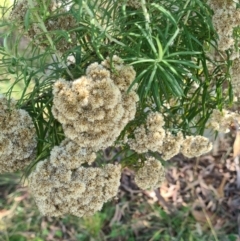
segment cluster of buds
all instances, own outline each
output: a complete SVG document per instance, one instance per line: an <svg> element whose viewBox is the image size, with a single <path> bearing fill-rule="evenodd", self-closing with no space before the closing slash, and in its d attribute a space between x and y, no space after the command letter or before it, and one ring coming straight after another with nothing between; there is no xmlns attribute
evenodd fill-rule
<svg viewBox="0 0 240 241"><path fill-rule="evenodd" d="M160 162L153 157L148 157L144 163L143 167L141 167L137 172L136 170L135 180L136 184L141 188L145 190L148 189L153 189L157 188L161 185L165 178L165 169Z"/></svg>
<svg viewBox="0 0 240 241"><path fill-rule="evenodd" d="M114 142L128 122L134 119L136 111L136 104L138 100L138 96L134 90L127 94L126 91L134 79L135 77L135 72L132 67L123 65L118 57L114 55L115 67L116 73L113 74L107 69L108 65L108 59L101 64L95 63L92 64L87 68L86 75L74 81L68 81L61 79L54 84L53 93L54 98L52 112L55 118L62 124L65 136L77 143L81 146L91 148L96 151L107 148L109 146L113 145Z"/></svg>
<svg viewBox="0 0 240 241"><path fill-rule="evenodd" d="M240 116L238 113L226 110L227 109L224 109L221 111L214 109L208 121L207 126L215 131L221 132L223 133L227 133L231 131L231 127L230 125L236 121L240 123Z"/></svg>
<svg viewBox="0 0 240 241"><path fill-rule="evenodd" d="M16 109L16 102L13 100L8 101L6 97L0 94L0 173L13 172L24 169L34 159L36 152L37 141L35 127L30 116L25 110L21 109Z"/></svg>
<svg viewBox="0 0 240 241"><path fill-rule="evenodd" d="M218 47L220 51L224 51L234 47L235 41L233 37L233 32L234 28L240 25L240 11L237 7L237 3L233 0L208 0L207 2L210 7L214 11L213 20L213 24L216 30L219 37L218 43Z"/></svg>
<svg viewBox="0 0 240 241"><path fill-rule="evenodd" d="M36 168L29 177L29 187L34 197L36 203L41 213L46 216L61 216L65 214L71 214L79 217L92 215L97 211L101 210L103 204L115 196L116 196L120 182L121 170L121 166L119 165L108 164L101 168L85 166L81 164L90 164L96 159L96 154L89 149L86 149L81 147L69 139L65 139L60 145L53 148L49 158L37 164Z"/></svg>
<svg viewBox="0 0 240 241"><path fill-rule="evenodd" d="M102 208L103 204L112 198L117 195L118 187L120 183L121 169L121 165L108 164L101 168L88 166L96 159L96 152L114 144L115 140L126 125L135 116L138 97L134 89L128 93L126 92L135 77L135 72L132 67L124 65L122 60L114 55L113 62L115 69L114 74L110 70L110 61L108 58L100 64L94 63L89 66L86 71L86 75L74 81L67 81L63 79L56 81L53 87L53 103L52 112L55 118L62 124L65 136L67 137L59 146L55 146L52 150L49 158L37 164L36 168L31 174L29 178L29 185L39 209L43 215L52 216L60 216L69 213L80 217L91 215Z"/></svg>
<svg viewBox="0 0 240 241"><path fill-rule="evenodd" d="M145 153L149 151L158 152L161 154L163 159L168 160L180 152L182 152L185 156L190 157L195 157L199 156L208 152L212 149L212 145L208 139L202 136L189 136L184 139L182 133L180 132L176 135L171 134L170 132L166 132L163 127L164 123L163 117L160 113L156 112L152 113L152 111L148 116L146 122L146 126L142 125L134 130L134 139L130 139L127 141L131 149L139 153Z"/></svg>

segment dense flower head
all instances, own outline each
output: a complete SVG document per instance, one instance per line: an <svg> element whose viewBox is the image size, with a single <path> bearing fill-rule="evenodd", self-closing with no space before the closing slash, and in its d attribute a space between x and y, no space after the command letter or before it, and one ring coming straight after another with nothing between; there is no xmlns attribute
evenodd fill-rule
<svg viewBox="0 0 240 241"><path fill-rule="evenodd" d="M165 169L162 165L160 161L159 161L153 157L149 157L144 163L143 167L142 167L137 171L136 172L135 177L135 181L138 186L142 189L144 190L149 189L154 189L159 187L164 180L165 178Z"/></svg>
<svg viewBox="0 0 240 241"><path fill-rule="evenodd" d="M209 140L208 138L201 136L187 136L182 143L181 150L182 154L187 157L191 158L192 157L197 157L207 153L208 152L212 149L212 144Z"/></svg>
<svg viewBox="0 0 240 241"><path fill-rule="evenodd" d="M125 6L127 6L137 9L141 8L141 0L119 0L119 5L121 6L123 3L127 5Z"/></svg>
<svg viewBox="0 0 240 241"><path fill-rule="evenodd" d="M236 121L240 122L240 115L237 113L229 111L225 109L224 109L221 111L217 109L214 109L208 121L207 126L213 130L221 132L226 133L230 131L230 125Z"/></svg>
<svg viewBox="0 0 240 241"><path fill-rule="evenodd" d="M144 153L148 151L147 145L148 143L148 139L145 127L143 126L145 125L141 125L135 129L134 132L134 139L129 138L127 143L129 144L130 148L131 149L138 153Z"/></svg>
<svg viewBox="0 0 240 241"><path fill-rule="evenodd" d="M64 139L59 146L56 146L52 149L50 157L50 161L52 166L56 167L64 165L66 169L75 169L86 163L89 164L93 163L96 158L96 154L90 149L85 148L81 147L69 139Z"/></svg>
<svg viewBox="0 0 240 241"><path fill-rule="evenodd" d="M34 197L36 203L42 215L49 216L60 216L66 214L71 214L79 217L92 215L97 211L101 210L103 204L112 198L117 195L118 188L120 184L121 166L119 165L108 164L102 168L84 167L80 167L76 169L67 169L65 165L61 165L55 168L48 159L37 164L36 170L32 172L29 178L29 187Z"/></svg>
<svg viewBox="0 0 240 241"><path fill-rule="evenodd" d="M233 32L234 28L240 25L240 9L235 8L237 5L235 1L231 0L208 0L207 2L209 6L213 9L214 13L213 18L213 24L219 36L218 45L219 50L224 51L229 49L233 47L235 42L234 38L233 37Z"/></svg>
<svg viewBox="0 0 240 241"><path fill-rule="evenodd" d="M214 10L215 9L223 9L221 10L228 9L236 9L237 4L236 3L234 0L208 0L207 2L210 7Z"/></svg>
<svg viewBox="0 0 240 241"><path fill-rule="evenodd" d="M158 112L149 112L146 122L146 125L142 124L134 130L134 139L129 138L127 142L132 150L136 151L138 153L147 153L148 151L157 152L162 155L163 160L168 160L170 159L182 151L183 154L187 156L191 155L193 156L199 156L211 150L212 145L207 138L199 136L195 137L191 136L193 142L188 142L188 136L185 140L181 132L179 132L175 135L163 129L164 121L162 115ZM191 153L190 154L185 150L190 147ZM202 140L202 144L198 142Z"/></svg>
<svg viewBox="0 0 240 241"><path fill-rule="evenodd" d="M49 13L49 17L47 17L41 12L43 8L39 4L37 0L33 1L33 5L34 9L33 10L31 5L29 5L29 0L19 0L16 4L12 11L10 15L10 20L17 24L20 31L25 33L25 35L34 41L34 43L42 47L46 47L50 46L49 40L47 39L45 31L40 26L39 20L36 17L37 14L43 21L49 36L53 37L53 40L56 45L56 49L60 52L64 52L77 45L77 41L76 34L72 30L77 26L77 22L71 14L68 14L66 9L60 4L55 0L43 1L43 3L47 9ZM25 19L28 10L32 19L29 19L29 26L26 32L24 25L26 20ZM56 37L57 35L53 32L58 30L59 31L67 31L68 36L66 39L66 36ZM51 15L57 14L58 15L52 16Z"/></svg>
<svg viewBox="0 0 240 241"><path fill-rule="evenodd" d="M111 77L110 71L100 64L94 63L87 68L85 76L73 81L66 81L62 79L58 80L54 85L53 92L54 98L52 112L54 116L63 126L64 132L67 137L77 143L82 147L91 148L96 151L112 145L128 122L134 118L136 111L136 102L138 101L138 97L135 91L132 91L128 94L120 90L118 86ZM130 84L133 79L131 79Z"/></svg>
<svg viewBox="0 0 240 241"><path fill-rule="evenodd" d="M157 112L150 112L148 116L146 122L146 128L143 124L138 127L134 130L134 139L130 139L129 138L128 143L131 149L139 153L149 152L147 151L149 150L154 151L158 151L159 147L163 144L163 141L165 137L165 131L163 128L164 122L163 118L161 114Z"/></svg>
<svg viewBox="0 0 240 241"><path fill-rule="evenodd" d="M26 167L31 161L35 156L35 150L37 145L36 134L35 128L31 118L28 113L24 110L20 109L16 109L14 100L8 101L7 98L0 94L0 173L9 172L14 172L22 169Z"/></svg>
<svg viewBox="0 0 240 241"><path fill-rule="evenodd" d="M141 1L137 0L128 0L127 3L128 6L132 7L137 9L141 7Z"/></svg>
<svg viewBox="0 0 240 241"><path fill-rule="evenodd" d="M163 142L162 146L159 147L158 151L162 154L162 158L166 160L168 160L170 159L179 153L181 148L181 145L183 141L183 136L181 132L177 133L177 135L174 135L169 132L166 132L166 136Z"/></svg>
<svg viewBox="0 0 240 241"><path fill-rule="evenodd" d="M126 92L128 89L131 83L132 83L136 76L136 73L132 66L126 65L124 65L124 63L122 59L115 55L114 55L112 59L112 63L114 70L110 72L110 77L122 92ZM111 70L111 61L109 57L107 57L106 60L102 61L101 64L103 67L109 70Z"/></svg>
<svg viewBox="0 0 240 241"><path fill-rule="evenodd" d="M163 127L164 123L163 116L158 112L149 112L146 122L146 126L141 125L134 130L134 139L128 139L128 143L131 149L139 153L144 153L149 151L158 152L162 154L163 159L167 160L179 153L181 145L183 138L182 133L178 133L177 135L174 135L169 132L166 132Z"/></svg>

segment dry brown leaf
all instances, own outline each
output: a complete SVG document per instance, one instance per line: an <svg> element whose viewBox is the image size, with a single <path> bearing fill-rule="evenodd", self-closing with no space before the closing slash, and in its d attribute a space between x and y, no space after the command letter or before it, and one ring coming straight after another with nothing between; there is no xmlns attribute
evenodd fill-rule
<svg viewBox="0 0 240 241"><path fill-rule="evenodd" d="M168 198L172 197L176 190L176 189L180 188L176 185L170 184L170 187L168 189L164 189L164 187L162 188L161 189L160 193L163 198Z"/></svg>
<svg viewBox="0 0 240 241"><path fill-rule="evenodd" d="M209 220L213 225L215 225L217 221L217 217L214 213L207 210L206 209L202 202L196 201L195 202L192 207L191 212L196 221L202 224L206 224Z"/></svg>
<svg viewBox="0 0 240 241"><path fill-rule="evenodd" d="M220 185L217 189L218 198L223 198L224 196L224 188L226 183L229 178L230 174L229 176L229 173L225 173L223 177Z"/></svg>

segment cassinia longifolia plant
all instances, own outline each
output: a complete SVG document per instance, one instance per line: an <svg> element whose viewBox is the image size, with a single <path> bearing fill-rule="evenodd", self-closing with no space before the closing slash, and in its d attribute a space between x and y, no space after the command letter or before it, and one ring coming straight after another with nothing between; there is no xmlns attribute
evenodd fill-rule
<svg viewBox="0 0 240 241"><path fill-rule="evenodd" d="M2 45L0 49L1 58L0 107L0 173L13 172L22 170L39 209L43 215L56 216L71 214L81 217L92 214L101 209L104 203L117 195L122 169L128 167L135 171L135 182L141 189L158 188L164 179L166 161L180 153L189 158L197 157L210 151L212 147L210 140L204 136L205 129L216 132L227 132L232 122L240 121L239 113L233 111L239 102L240 68L239 52L240 20L239 1L227 0L63 0L15 0L11 6L2 6L1 33Z"/></svg>

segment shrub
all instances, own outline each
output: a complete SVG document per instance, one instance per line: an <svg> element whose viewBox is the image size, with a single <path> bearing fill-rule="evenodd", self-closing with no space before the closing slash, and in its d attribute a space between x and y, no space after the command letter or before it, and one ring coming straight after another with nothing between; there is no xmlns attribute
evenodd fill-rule
<svg viewBox="0 0 240 241"><path fill-rule="evenodd" d="M30 175L29 184L38 205L42 213L51 215L53 208L60 215L70 211L71 194L67 195L67 188L74 189L68 182L79 180L81 191L74 193L75 206L78 201L83 199L87 181L77 173L84 169L92 175L96 170L103 179L101 183L107 183L111 175L103 169L110 167L102 157L106 148L118 152L109 162L114 164L113 169L120 170L116 162L122 166L132 168L138 173L143 172L147 165L145 160L154 160L155 166L163 168L164 162L180 152L188 157L199 156L211 150L211 142L203 135L206 128L211 128L215 131L221 131L223 127L228 130L232 121L238 120L238 113L227 113L227 109L239 102L238 86L239 38L239 5L232 0L214 1L189 0L177 1L141 0L137 1L123 0L119 1L113 0L64 0L60 1L48 0L16 0L11 8L3 8L2 29L3 46L1 48L2 61L1 68L10 86L4 94L9 101L12 97L17 98L16 111L26 111L31 117L34 124L37 137L36 155L24 173L26 177ZM36 191L36 184L40 179L46 191L48 199L43 199ZM67 199L64 208L62 197L57 200L54 194L58 188ZM118 193L117 189L104 197L103 203ZM161 185L163 170L158 179L148 186ZM95 210L100 209L102 203L99 199L99 204ZM155 163L156 159L162 162L163 166ZM5 138L1 132L0 141ZM117 185L115 178L111 185ZM107 186L98 190L108 190ZM48 184L53 183L53 190ZM116 176L120 179L120 171Z"/></svg>

